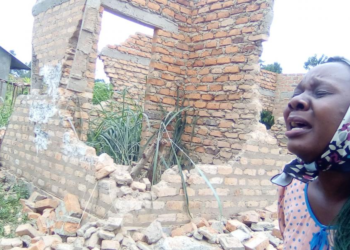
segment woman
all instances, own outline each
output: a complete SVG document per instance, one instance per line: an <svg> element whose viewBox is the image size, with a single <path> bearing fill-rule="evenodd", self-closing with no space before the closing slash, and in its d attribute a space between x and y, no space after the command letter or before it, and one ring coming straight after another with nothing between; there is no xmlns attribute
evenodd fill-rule
<svg viewBox="0 0 350 250"><path fill-rule="evenodd" d="M336 57L330 59L324 64L315 67L307 73L302 81L296 88L294 94L284 112L284 116L287 129L286 134L288 138L288 150L299 157L286 165L282 173L272 178L272 182L281 186L279 200L279 218L280 228L284 238L284 249L303 249L322 250L327 249L346 250L350 249L350 102L350 62L344 58Z"/></svg>

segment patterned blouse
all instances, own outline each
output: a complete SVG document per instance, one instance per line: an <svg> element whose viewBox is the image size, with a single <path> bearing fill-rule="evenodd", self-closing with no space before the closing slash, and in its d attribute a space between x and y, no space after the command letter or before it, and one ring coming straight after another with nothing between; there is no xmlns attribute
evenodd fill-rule
<svg viewBox="0 0 350 250"><path fill-rule="evenodd" d="M278 205L279 223L280 229L284 239L284 250L295 249L302 250L306 249L315 250L326 250L333 249L332 244L332 240L330 236L334 228L329 226L322 225L315 216L310 206L307 195L308 184L299 181L294 179L290 185L279 189L279 198Z"/></svg>

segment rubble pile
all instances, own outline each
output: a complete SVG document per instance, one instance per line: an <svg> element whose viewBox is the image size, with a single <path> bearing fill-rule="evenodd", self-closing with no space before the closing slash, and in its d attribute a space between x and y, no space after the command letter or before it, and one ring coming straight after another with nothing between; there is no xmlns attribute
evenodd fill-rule
<svg viewBox="0 0 350 250"><path fill-rule="evenodd" d="M150 249L175 250L185 249L192 250L212 250L216 249L233 250L262 250L283 249L282 240L277 221L277 206L273 205L262 210L242 212L234 218L219 220L207 220L203 218L194 218L188 223L181 226L163 227L159 221L155 220L146 228L129 227L123 226L123 217L110 217L105 220L95 220L85 218L77 196L68 193L63 201L51 199L34 191L28 200L21 200L24 212L28 214L29 222L17 227L16 232L17 237L9 239L0 239L0 249L21 249L42 250L46 249L65 250L82 250L95 249L110 250L117 249L146 250Z"/></svg>

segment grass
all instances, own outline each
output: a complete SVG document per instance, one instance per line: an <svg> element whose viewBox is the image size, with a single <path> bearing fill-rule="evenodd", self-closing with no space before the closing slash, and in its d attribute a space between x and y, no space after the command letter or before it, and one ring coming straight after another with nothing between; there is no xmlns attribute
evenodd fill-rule
<svg viewBox="0 0 350 250"><path fill-rule="evenodd" d="M22 206L19 199L26 199L30 196L24 184L17 184L13 186L7 191L5 190L3 185L0 185L0 238L6 237L9 238L15 237L15 231L18 225L25 223L28 219L26 214L22 213ZM8 225L12 226L11 227L11 232L9 235L5 235L5 231L4 227Z"/></svg>
<svg viewBox="0 0 350 250"><path fill-rule="evenodd" d="M134 100L127 98L127 91L125 90L120 93L115 93L120 96L122 100L120 103L110 99L105 102L100 102L97 116L93 116L90 120L90 129L88 132L88 138L87 143L95 148L98 155L104 153L109 154L115 161L118 164L130 165L139 158L140 145L143 119L144 116L142 107L135 103Z"/></svg>
<svg viewBox="0 0 350 250"><path fill-rule="evenodd" d="M275 122L274 121L274 117L271 111L265 110L263 110L260 114L260 123L264 124L268 130L273 126Z"/></svg>
<svg viewBox="0 0 350 250"><path fill-rule="evenodd" d="M110 100L113 94L113 87L111 84L103 82L96 81L94 86L92 103L95 104L93 105L99 104L104 101Z"/></svg>

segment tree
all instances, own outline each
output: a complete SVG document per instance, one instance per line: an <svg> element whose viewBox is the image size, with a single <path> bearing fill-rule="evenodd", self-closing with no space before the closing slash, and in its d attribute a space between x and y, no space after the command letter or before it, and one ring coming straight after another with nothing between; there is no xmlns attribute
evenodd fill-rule
<svg viewBox="0 0 350 250"><path fill-rule="evenodd" d="M263 61L261 61L261 69L262 69L273 72L280 74L282 73L282 68L280 64L276 62L272 63L274 64L269 64L265 65L264 66Z"/></svg>
<svg viewBox="0 0 350 250"><path fill-rule="evenodd" d="M328 59L328 57L323 54L319 57L321 58L317 58L317 57L316 53L314 56L308 58L308 59L304 64L304 68L307 70L309 70L314 67L320 64L321 64L325 63Z"/></svg>

